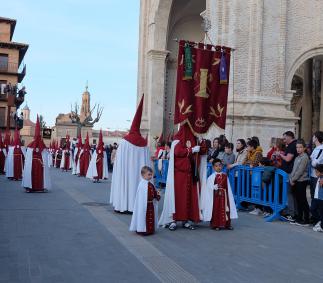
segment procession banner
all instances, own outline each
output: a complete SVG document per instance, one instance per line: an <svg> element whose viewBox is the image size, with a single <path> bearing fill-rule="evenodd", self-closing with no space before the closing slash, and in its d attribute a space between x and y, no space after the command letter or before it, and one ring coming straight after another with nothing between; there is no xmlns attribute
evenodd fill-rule
<svg viewBox="0 0 323 283"><path fill-rule="evenodd" d="M220 128L225 129L227 106L230 65L230 55L231 49L226 47L198 44L181 40L179 44L178 63L175 108L175 124L182 123L188 123L195 134L203 134L207 132L210 126L214 123Z"/></svg>

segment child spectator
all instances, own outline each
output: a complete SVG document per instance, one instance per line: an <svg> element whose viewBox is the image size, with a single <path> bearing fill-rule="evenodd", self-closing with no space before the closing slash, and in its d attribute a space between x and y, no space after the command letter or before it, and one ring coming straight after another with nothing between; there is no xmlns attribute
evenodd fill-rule
<svg viewBox="0 0 323 283"><path fill-rule="evenodd" d="M276 168L273 166L271 166L271 162L268 158L264 157L260 160L259 165L259 167L263 167L264 169L262 176L262 184L263 188L264 188L269 185L273 181L274 177L274 173ZM270 215L271 215L272 211L271 208L267 207L263 207L264 211L263 216L266 217ZM266 200L267 199L268 201L269 197L269 190L267 190ZM273 195L273 190L272 192L272 197Z"/></svg>
<svg viewBox="0 0 323 283"><path fill-rule="evenodd" d="M280 139L276 139L275 145L272 149L267 155L267 156L271 161L272 165L277 168L280 168L282 165L282 160L281 155L283 155L285 151L285 146L282 140Z"/></svg>
<svg viewBox="0 0 323 283"><path fill-rule="evenodd" d="M233 164L235 160L235 156L233 152L234 145L231 143L227 143L225 146L225 151L223 156L223 160L222 161L223 165L227 166Z"/></svg>
<svg viewBox="0 0 323 283"><path fill-rule="evenodd" d="M158 210L157 201L159 201L160 197L153 184L150 182L153 177L153 171L149 166L144 166L141 170L142 179L138 186L135 200L133 213L130 227L130 231L135 231L142 235L149 235L154 234L158 221L157 219L158 215Z"/></svg>
<svg viewBox="0 0 323 283"><path fill-rule="evenodd" d="M317 182L314 194L314 199L312 200L312 204L315 203L315 210L314 208L313 210L311 206L311 211L313 217L316 221L317 222L315 226L313 227L313 231L318 232L323 232L323 188L322 184L323 178L323 164L318 164L315 168L315 172L318 179Z"/></svg>
<svg viewBox="0 0 323 283"><path fill-rule="evenodd" d="M207 186L202 197L202 212L204 221L210 221L210 225L212 229L218 230L223 229L233 230L233 227L231 225L231 219L235 219L238 218L237 212L230 184L226 174L222 172L222 163L220 159L214 159L212 163L213 168L215 172L207 178Z"/></svg>
<svg viewBox="0 0 323 283"><path fill-rule="evenodd" d="M263 156L262 155L262 150L258 145L257 141L253 139L251 139L247 144L247 156L244 162L243 161L243 165L248 165L251 167L257 167L259 163L259 162Z"/></svg>
<svg viewBox="0 0 323 283"><path fill-rule="evenodd" d="M305 141L301 139L296 141L296 148L298 156L295 159L292 171L289 177L290 181L290 185L291 185L294 192L297 204L297 219L295 220L295 224L301 226L309 226L309 206L307 200L306 193L306 189L309 181L308 174L309 156L305 153L306 147Z"/></svg>

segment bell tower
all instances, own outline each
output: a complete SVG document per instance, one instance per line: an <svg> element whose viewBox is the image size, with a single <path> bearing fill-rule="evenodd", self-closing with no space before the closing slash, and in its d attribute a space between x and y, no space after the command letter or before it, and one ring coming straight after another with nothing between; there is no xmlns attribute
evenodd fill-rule
<svg viewBox="0 0 323 283"><path fill-rule="evenodd" d="M82 102L80 114L81 121L85 120L84 119L90 115L90 93L88 91L88 84L87 82L85 89L85 90L82 95Z"/></svg>

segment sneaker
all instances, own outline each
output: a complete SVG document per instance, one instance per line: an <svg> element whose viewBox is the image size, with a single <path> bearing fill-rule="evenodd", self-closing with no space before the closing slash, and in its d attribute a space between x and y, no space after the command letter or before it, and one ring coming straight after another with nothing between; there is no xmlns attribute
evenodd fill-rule
<svg viewBox="0 0 323 283"><path fill-rule="evenodd" d="M313 231L316 232L323 232L323 230L321 226L320 225L318 226L313 227Z"/></svg>
<svg viewBox="0 0 323 283"><path fill-rule="evenodd" d="M314 226L315 227L317 227L321 226L321 221L317 222Z"/></svg>
<svg viewBox="0 0 323 283"><path fill-rule="evenodd" d="M264 218L270 216L272 214L268 212L264 212L263 215Z"/></svg>
<svg viewBox="0 0 323 283"><path fill-rule="evenodd" d="M297 226L301 226L305 227L309 226L309 222L307 221L299 220L301 221L295 221L295 223Z"/></svg>
<svg viewBox="0 0 323 283"><path fill-rule="evenodd" d="M287 216L281 216L281 218L282 218L286 221L290 222L291 223L295 223L295 219L291 216L289 215L285 215Z"/></svg>
<svg viewBox="0 0 323 283"><path fill-rule="evenodd" d="M256 208L250 212L249 213L249 214L254 215L261 215L262 213L262 211L258 208Z"/></svg>

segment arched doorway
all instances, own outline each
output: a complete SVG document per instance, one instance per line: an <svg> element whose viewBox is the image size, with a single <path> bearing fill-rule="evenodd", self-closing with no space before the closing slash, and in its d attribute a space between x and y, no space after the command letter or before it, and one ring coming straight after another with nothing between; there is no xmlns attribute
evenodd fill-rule
<svg viewBox="0 0 323 283"><path fill-rule="evenodd" d="M201 26L203 18L199 15L206 9L206 0L173 0L168 23L167 42L166 50L170 51L166 62L165 81L164 109L163 120L163 131L165 135L173 132L174 122L174 111L175 105L176 85L177 59L178 49L178 44L175 39L183 39L198 42L204 40L204 33Z"/></svg>
<svg viewBox="0 0 323 283"><path fill-rule="evenodd" d="M322 130L323 114L323 100L321 103L322 91L321 84L322 78L323 56L314 56L304 61L297 69L292 77L291 88L294 93L291 102L291 109L299 119L295 126L295 130L297 138L303 138L308 144L314 131Z"/></svg>

